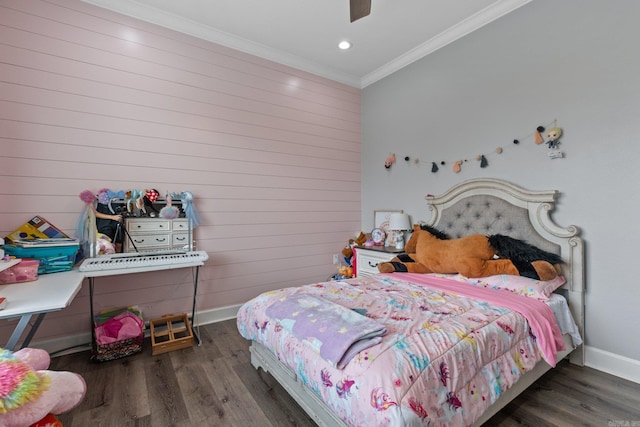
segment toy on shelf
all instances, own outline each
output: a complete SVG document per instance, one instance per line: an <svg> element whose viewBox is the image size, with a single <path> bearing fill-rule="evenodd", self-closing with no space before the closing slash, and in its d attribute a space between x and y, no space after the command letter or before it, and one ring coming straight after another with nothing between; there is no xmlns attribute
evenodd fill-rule
<svg viewBox="0 0 640 427"><path fill-rule="evenodd" d="M347 266L352 266L353 256L354 253L353 248L356 246L360 246L364 245L367 239L364 233L361 231L355 239L349 239L348 244L343 248L341 252L344 258L344 260Z"/></svg>
<svg viewBox="0 0 640 427"><path fill-rule="evenodd" d="M103 255L108 254L112 254L116 253L116 249L114 244L113 244L111 239L107 235L100 233L96 233L96 246L95 250L96 254Z"/></svg>
<svg viewBox="0 0 640 427"><path fill-rule="evenodd" d="M161 209L159 215L161 218L168 219L173 219L178 218L180 212L177 207L172 205L172 199L173 199L172 195L168 193L166 196L166 206Z"/></svg>

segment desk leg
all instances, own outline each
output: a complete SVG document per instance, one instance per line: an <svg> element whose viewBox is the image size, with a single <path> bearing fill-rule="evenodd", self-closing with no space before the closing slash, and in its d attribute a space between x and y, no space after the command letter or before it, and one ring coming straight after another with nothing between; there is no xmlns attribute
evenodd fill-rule
<svg viewBox="0 0 640 427"><path fill-rule="evenodd" d="M201 346L201 340L199 332L199 325L196 326L196 311L197 291L199 275L199 270L200 266L195 266L194 289L192 309L192 315L191 319L192 325L192 331L197 340L198 346Z"/></svg>
<svg viewBox="0 0 640 427"><path fill-rule="evenodd" d="M21 346L21 348L27 347L30 343L37 330L42 322L44 318L46 313L40 313L37 317L35 321L32 325L30 330L26 337Z"/></svg>
<svg viewBox="0 0 640 427"><path fill-rule="evenodd" d="M91 344L92 352L95 348L95 342L96 342L94 322L94 307L93 303L94 291L94 277L89 277L89 282L90 304L90 325L92 341Z"/></svg>
<svg viewBox="0 0 640 427"><path fill-rule="evenodd" d="M93 306L94 286L94 277L89 277L89 282L90 302L90 320L93 330L94 314Z"/></svg>
<svg viewBox="0 0 640 427"><path fill-rule="evenodd" d="M24 332L30 321L33 314L28 314L22 316L13 332L8 341L5 348L12 350L16 350L17 343L20 338ZM31 329L22 344L21 348L28 346L31 340L35 334L43 319L46 313L39 313L33 325L31 325Z"/></svg>

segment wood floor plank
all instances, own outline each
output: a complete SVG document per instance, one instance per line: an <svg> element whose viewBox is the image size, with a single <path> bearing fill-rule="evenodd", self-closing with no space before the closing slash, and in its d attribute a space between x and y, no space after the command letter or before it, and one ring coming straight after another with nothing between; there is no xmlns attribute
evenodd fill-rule
<svg viewBox="0 0 640 427"><path fill-rule="evenodd" d="M538 388L537 390L533 390L525 396L519 397L519 401L514 403L524 409L522 413L527 413L529 418L535 417L535 422L531 425L551 425L564 426L587 425L592 420L604 425L602 420L598 420L594 416L594 412L592 408L582 406L581 401L575 396L569 396L561 393L554 389L548 390ZM552 400L556 405L550 406L546 403Z"/></svg>
<svg viewBox="0 0 640 427"><path fill-rule="evenodd" d="M592 393L583 393L576 391L574 386L561 383L557 381L550 381L549 384L553 389L553 393L547 393L547 398L555 399L565 413L577 421L600 423L605 426L610 419L605 414L613 414L624 419L628 419L633 415L628 408L623 408L615 401L611 399L604 399ZM639 408L634 410L636 416Z"/></svg>
<svg viewBox="0 0 640 427"><path fill-rule="evenodd" d="M212 382L209 379L206 368L207 363L196 357L196 353L203 354L208 354L205 350L200 351L196 348L181 350L168 354L174 369L176 378L191 421L195 423L209 420L212 422L217 419L222 426L225 415L225 410L221 402L222 399L216 395ZM218 363L219 357L208 358L209 363Z"/></svg>
<svg viewBox="0 0 640 427"><path fill-rule="evenodd" d="M250 355L246 341L244 343L236 339L240 336L234 319L233 321L220 322L221 324L219 328L214 341L216 345L220 350L222 354L231 358L236 364L245 365L250 364Z"/></svg>
<svg viewBox="0 0 640 427"><path fill-rule="evenodd" d="M253 392L245 387L241 380L233 369L234 361L229 357L221 357L216 360L215 363L207 365L205 369L215 392L219 398L224 410L224 425L235 426L256 424L263 425L261 421L266 418L264 413L256 401L252 398Z"/></svg>
<svg viewBox="0 0 640 427"><path fill-rule="evenodd" d="M75 371L83 375L88 386L87 396L80 406L69 413L59 416L65 427L231 427L311 427L316 424L269 374L253 368L250 362L249 343L238 334L235 319L200 327L202 344L152 357L148 339L142 352L123 359L101 363L90 362L88 351L53 358L51 369ZM616 426L640 424L640 385L587 367L580 367L562 361L556 368L551 370L486 423L489 427L513 427Z"/></svg>
<svg viewBox="0 0 640 427"><path fill-rule="evenodd" d="M146 382L151 411L151 417L152 425L157 426L165 426L188 427L192 426L183 396L183 392L180 388L169 354L167 353L157 356L153 356L149 362L145 364Z"/></svg>
<svg viewBox="0 0 640 427"><path fill-rule="evenodd" d="M62 419L65 425L74 426L132 426L143 425L139 421L150 415L150 410L147 397L147 388L145 383L144 366L146 362L143 358L130 357L125 359L107 362L109 364L90 362L83 363L84 369L76 370L73 366L57 363L55 369L70 370L81 373L87 384L88 391L86 399L73 411L74 417L69 420ZM101 393L89 393L98 383ZM87 359L88 354L84 354Z"/></svg>
<svg viewBox="0 0 640 427"><path fill-rule="evenodd" d="M214 342L214 338L211 334L211 329L206 327L194 327L194 334L198 334L200 338L201 344L197 346L197 341L192 348L207 348L212 353L212 357L220 356L219 352L217 352L217 349L211 348Z"/></svg>
<svg viewBox="0 0 640 427"><path fill-rule="evenodd" d="M234 370L243 383L246 389L250 390L252 397L264 413L269 424L265 423L265 425L311 427L316 425L313 421L295 401L271 375L261 370L257 371L250 365L251 369L248 369L246 365L235 365Z"/></svg>
<svg viewBox="0 0 640 427"><path fill-rule="evenodd" d="M638 385L630 381L591 369L588 376L584 376L584 370L589 368L578 367L567 363L563 370L557 372L553 375L544 378L545 384L556 385L556 387L563 387L566 393L578 393L588 399L591 405L596 406L606 406L610 411L619 413L622 418L634 415L638 416L640 413L638 406ZM616 396L616 399L603 399L600 395L607 396ZM570 383L570 388L566 385Z"/></svg>

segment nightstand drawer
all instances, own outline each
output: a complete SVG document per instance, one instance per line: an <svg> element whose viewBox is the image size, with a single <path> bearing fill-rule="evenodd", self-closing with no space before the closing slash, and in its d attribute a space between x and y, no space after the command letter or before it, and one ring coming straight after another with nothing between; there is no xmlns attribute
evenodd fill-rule
<svg viewBox="0 0 640 427"><path fill-rule="evenodd" d="M377 267L378 263L389 261L399 253L402 251L390 252L383 249L366 249L357 247L356 250L356 269L357 267L356 275L357 277L370 275L380 273Z"/></svg>

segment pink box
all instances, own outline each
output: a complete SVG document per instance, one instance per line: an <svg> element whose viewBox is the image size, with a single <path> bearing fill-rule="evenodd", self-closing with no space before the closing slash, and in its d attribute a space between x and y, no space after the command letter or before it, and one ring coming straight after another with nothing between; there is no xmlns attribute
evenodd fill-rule
<svg viewBox="0 0 640 427"><path fill-rule="evenodd" d="M22 259L19 263L7 269L0 272L0 285L22 282L34 281L38 279L38 273L39 261L32 259Z"/></svg>

